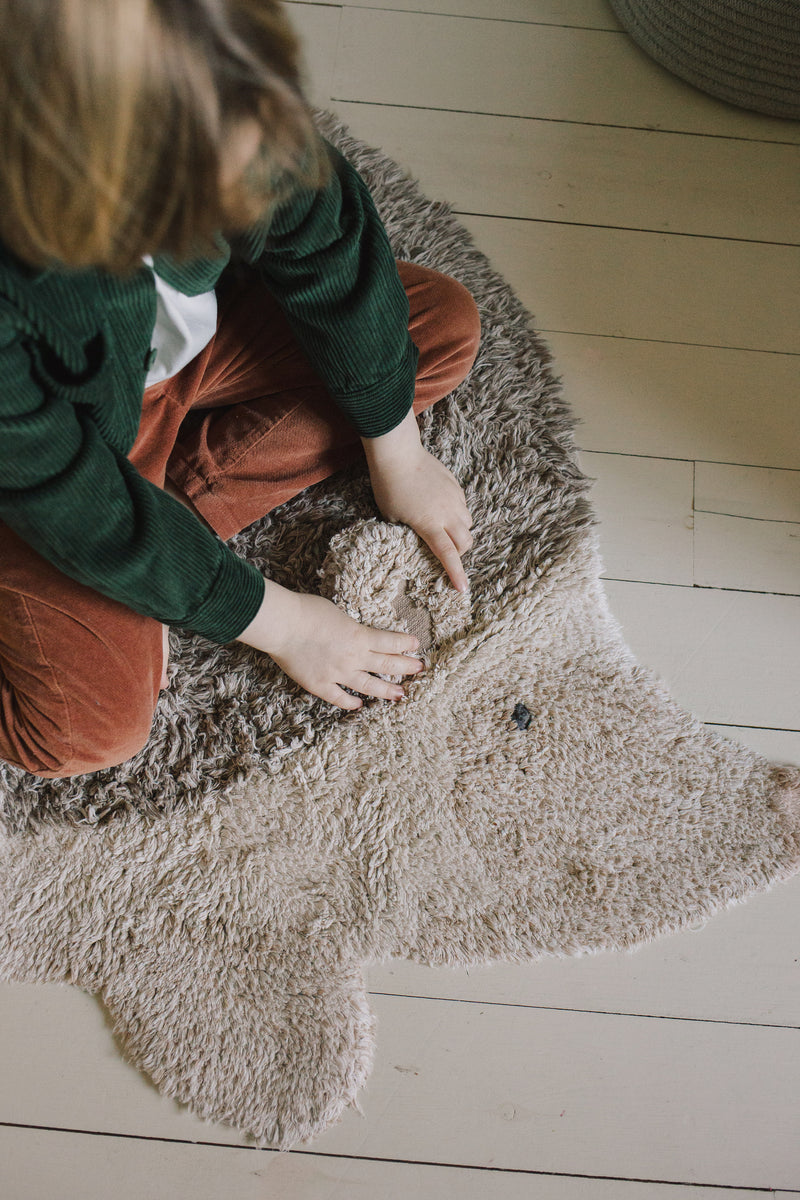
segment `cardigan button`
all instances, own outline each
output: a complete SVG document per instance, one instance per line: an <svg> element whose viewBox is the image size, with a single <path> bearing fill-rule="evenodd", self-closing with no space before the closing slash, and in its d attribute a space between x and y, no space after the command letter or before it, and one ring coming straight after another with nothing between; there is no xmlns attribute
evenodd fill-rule
<svg viewBox="0 0 800 1200"><path fill-rule="evenodd" d="M157 348L151 347L145 355L144 362L144 367L148 372L155 362L158 354Z"/></svg>

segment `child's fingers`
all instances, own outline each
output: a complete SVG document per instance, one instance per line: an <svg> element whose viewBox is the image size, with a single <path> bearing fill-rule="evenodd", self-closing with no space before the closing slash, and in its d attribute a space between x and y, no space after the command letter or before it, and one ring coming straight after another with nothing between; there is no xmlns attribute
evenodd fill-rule
<svg viewBox="0 0 800 1200"><path fill-rule="evenodd" d="M368 631L371 635L369 647L372 652L389 655L400 655L404 656L415 653L419 648L419 639L413 635L382 631L370 627ZM394 671L390 673L398 673Z"/></svg>
<svg viewBox="0 0 800 1200"><path fill-rule="evenodd" d="M402 687L398 684L378 678L367 672L356 672L352 678L347 680L347 686L364 695L387 700L398 700L403 698L404 694Z"/></svg>
<svg viewBox="0 0 800 1200"><path fill-rule="evenodd" d="M445 531L438 536L425 539L433 553L442 563L448 576L458 591L464 592L468 590L468 583L459 552L450 536Z"/></svg>
<svg viewBox="0 0 800 1200"><path fill-rule="evenodd" d="M462 593L466 593L469 589L468 581L466 575L459 558L456 558L457 565L444 563L449 578L457 590Z"/></svg>
<svg viewBox="0 0 800 1200"><path fill-rule="evenodd" d="M460 555L464 554L474 546L474 540L467 526L462 524L448 527L447 531Z"/></svg>
<svg viewBox="0 0 800 1200"><path fill-rule="evenodd" d="M368 671L377 673L396 676L417 674L425 665L421 660L404 654L398 655L374 654L368 664Z"/></svg>
<svg viewBox="0 0 800 1200"><path fill-rule="evenodd" d="M311 692L312 695L316 694L322 699L341 708L351 711L355 711L359 709L363 706L363 701L358 697L352 696L336 684L334 684L326 688L320 688L318 692Z"/></svg>

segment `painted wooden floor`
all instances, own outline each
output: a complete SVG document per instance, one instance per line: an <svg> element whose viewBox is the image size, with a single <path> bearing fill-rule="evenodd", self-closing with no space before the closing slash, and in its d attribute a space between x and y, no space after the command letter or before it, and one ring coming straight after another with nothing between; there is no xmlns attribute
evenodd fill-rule
<svg viewBox="0 0 800 1200"><path fill-rule="evenodd" d="M800 125L737 110L691 89L650 62L622 33L604 0L355 0L347 4L290 3L289 11L305 42L310 95L414 172L430 195L448 200L530 309L553 350L567 396L579 418L580 463L594 479L609 600L637 657L662 675L679 701L710 725L775 760L800 764L800 327L797 314L800 273ZM290 1154L252 1150L229 1129L202 1123L168 1100L119 1058L102 1010L89 996L60 987L0 987L0 1194L4 1200L272 1200L676 1200L737 1200L800 1193L800 877L708 923L630 954L459 971L395 962L369 970L371 1001L379 1020L377 1063L360 1106L315 1142Z"/></svg>

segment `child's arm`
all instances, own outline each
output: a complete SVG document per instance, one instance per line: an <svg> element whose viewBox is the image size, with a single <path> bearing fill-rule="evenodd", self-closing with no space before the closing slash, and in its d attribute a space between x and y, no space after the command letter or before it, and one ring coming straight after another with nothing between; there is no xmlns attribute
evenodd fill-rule
<svg viewBox="0 0 800 1200"><path fill-rule="evenodd" d="M451 472L422 446L416 418L413 409L395 429L380 437L362 439L368 463L373 490L379 509L386 519L405 523L415 530L442 563L450 579L459 591L467 591L468 584L460 556L473 546L470 530L472 519L466 505L464 492Z"/></svg>
<svg viewBox="0 0 800 1200"><path fill-rule="evenodd" d="M351 164L329 144L333 170L329 186L323 192L299 194L278 213L268 231L253 229L247 237L238 239L238 253L253 263L280 303L297 338L334 398L363 439L377 503L386 519L402 521L416 530L443 564L454 585L463 590L468 585L459 556L471 547L470 518L460 486L448 470L422 448L412 407L418 352L408 332L409 306L388 237L365 182Z"/></svg>
<svg viewBox="0 0 800 1200"><path fill-rule="evenodd" d="M234 257L250 263L279 304L300 346L335 402L361 437L376 438L393 429L406 415L412 406L419 353L409 333L409 304L390 241L366 184L352 164L328 144L333 169L329 183L322 191L301 190L275 212L267 226L255 226L246 234L230 239Z"/></svg>
<svg viewBox="0 0 800 1200"><path fill-rule="evenodd" d="M246 562L156 484L143 477L121 450L124 431L116 429L116 446L100 427L91 406L76 404L38 378L25 338L10 325L0 325L0 519L65 575L138 612L162 622L189 628L223 644L233 639L258 610L264 591L263 577L254 564Z"/></svg>

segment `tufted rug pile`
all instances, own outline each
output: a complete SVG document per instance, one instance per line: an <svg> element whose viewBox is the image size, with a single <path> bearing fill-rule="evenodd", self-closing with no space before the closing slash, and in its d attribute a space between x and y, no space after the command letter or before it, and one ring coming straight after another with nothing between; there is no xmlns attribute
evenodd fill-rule
<svg viewBox="0 0 800 1200"><path fill-rule="evenodd" d="M260 1142L286 1150L335 1124L369 1077L377 1029L365 992L364 964L396 957L453 966L628 948L697 922L800 869L800 770L773 764L713 732L675 704L659 678L635 662L606 603L588 486L573 460L573 421L527 313L443 204L430 202L390 159L356 141L327 114L319 114L323 130L356 163L372 189L398 255L461 278L478 302L485 332L470 379L423 417L423 439L463 482L475 524L468 596L458 595L412 530L378 520L365 469L357 465L298 497L236 537L232 545L284 585L325 593L365 623L412 628L421 636L429 671L409 685L406 703L371 701L349 714L304 694L265 657L239 644L223 648L172 634L172 686L162 696L149 743L135 759L111 771L67 781L46 782L6 767L0 775L0 974L11 981L66 981L103 998L125 1057L202 1118L231 1124Z"/></svg>

